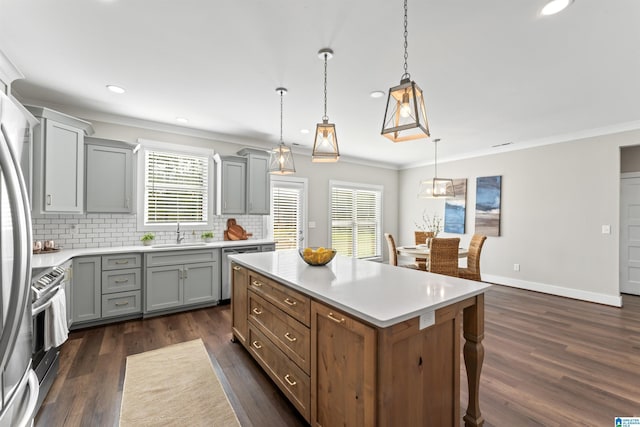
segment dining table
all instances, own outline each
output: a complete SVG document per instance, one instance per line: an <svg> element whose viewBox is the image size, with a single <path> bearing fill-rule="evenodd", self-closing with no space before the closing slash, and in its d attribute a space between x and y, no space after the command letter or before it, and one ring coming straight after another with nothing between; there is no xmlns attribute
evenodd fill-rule
<svg viewBox="0 0 640 427"><path fill-rule="evenodd" d="M411 246L399 246L395 249L398 255L418 258L423 258L428 259L430 255L430 248L426 245L415 245ZM458 251L458 258L466 258L468 255L468 248L460 247Z"/></svg>

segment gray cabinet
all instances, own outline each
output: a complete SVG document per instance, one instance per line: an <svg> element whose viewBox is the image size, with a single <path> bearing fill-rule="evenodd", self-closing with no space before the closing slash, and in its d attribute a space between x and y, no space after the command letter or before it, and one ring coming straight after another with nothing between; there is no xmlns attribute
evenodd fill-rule
<svg viewBox="0 0 640 427"><path fill-rule="evenodd" d="M86 138L86 166L85 170L86 196L86 212L125 213L131 213L133 209L133 150L125 143L94 138Z"/></svg>
<svg viewBox="0 0 640 427"><path fill-rule="evenodd" d="M246 160L242 158L232 157L224 157L222 161L222 214L246 214Z"/></svg>
<svg viewBox="0 0 640 427"><path fill-rule="evenodd" d="M268 215L270 212L270 176L268 172L269 158L266 156L262 156L250 153L247 157L247 213L250 214Z"/></svg>
<svg viewBox="0 0 640 427"><path fill-rule="evenodd" d="M84 208L84 135L94 133L90 123L43 107L25 106L29 111L40 120L40 124L34 128L34 141L33 166L34 174L32 203L34 214L54 213L82 213Z"/></svg>
<svg viewBox="0 0 640 427"><path fill-rule="evenodd" d="M146 268L145 281L145 312L157 312L167 310L173 310L185 306L218 303L220 291L220 252L217 248L212 250L187 250L145 253L145 264Z"/></svg>
<svg viewBox="0 0 640 427"><path fill-rule="evenodd" d="M73 263L73 281L72 285L73 323L85 322L100 319L101 317L101 259L98 255L94 257L84 257L74 258Z"/></svg>

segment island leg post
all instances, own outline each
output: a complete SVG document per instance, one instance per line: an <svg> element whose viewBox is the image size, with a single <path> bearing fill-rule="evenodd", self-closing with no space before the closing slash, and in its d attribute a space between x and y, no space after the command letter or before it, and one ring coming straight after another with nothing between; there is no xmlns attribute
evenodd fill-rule
<svg viewBox="0 0 640 427"><path fill-rule="evenodd" d="M464 350L463 350L468 382L468 406L464 418L465 427L478 426L483 426L484 422L480 409L479 396L480 377L484 356L484 349L482 342L484 335L484 294L481 294L476 297L476 303L464 309L463 314L463 335L465 339Z"/></svg>

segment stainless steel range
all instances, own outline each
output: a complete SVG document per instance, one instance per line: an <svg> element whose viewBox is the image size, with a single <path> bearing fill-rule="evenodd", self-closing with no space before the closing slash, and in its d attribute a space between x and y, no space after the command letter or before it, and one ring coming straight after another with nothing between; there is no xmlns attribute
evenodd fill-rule
<svg viewBox="0 0 640 427"><path fill-rule="evenodd" d="M34 275L31 286L32 300L33 335L33 350L32 361L40 386L40 394L38 399L37 408L40 407L58 373L59 361L59 347L61 343L51 337L51 330L54 322L59 322L65 329L68 321L66 310L62 315L57 311L52 309L54 304L59 304L58 298L62 298L65 306L70 289L68 285L71 277L71 260L63 264L46 270L40 274Z"/></svg>

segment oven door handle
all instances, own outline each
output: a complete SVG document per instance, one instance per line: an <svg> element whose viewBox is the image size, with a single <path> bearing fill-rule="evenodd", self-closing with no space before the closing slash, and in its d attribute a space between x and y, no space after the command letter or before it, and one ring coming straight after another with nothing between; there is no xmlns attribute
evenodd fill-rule
<svg viewBox="0 0 640 427"><path fill-rule="evenodd" d="M61 288L61 284L56 285L53 289L52 287L52 292L49 294L52 294L48 301L42 305L32 310L32 316L36 316L51 306L53 299L57 294Z"/></svg>

